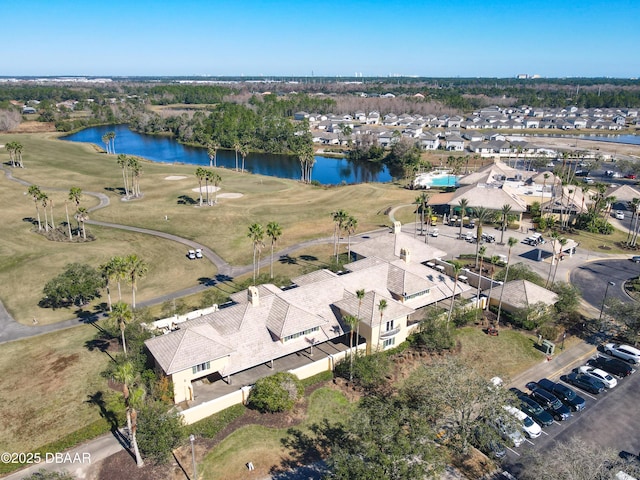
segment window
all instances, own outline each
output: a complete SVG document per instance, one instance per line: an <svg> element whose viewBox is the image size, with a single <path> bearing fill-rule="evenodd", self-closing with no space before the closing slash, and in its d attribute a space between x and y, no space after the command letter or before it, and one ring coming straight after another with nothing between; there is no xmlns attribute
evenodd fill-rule
<svg viewBox="0 0 640 480"><path fill-rule="evenodd" d="M205 363L197 365L192 367L192 373L195 374L202 371L210 369L210 362L205 362Z"/></svg>
<svg viewBox="0 0 640 480"><path fill-rule="evenodd" d="M387 348L394 345L395 343L395 337L391 337L393 338L385 339L383 343L383 348Z"/></svg>
<svg viewBox="0 0 640 480"><path fill-rule="evenodd" d="M298 332L288 336L284 337L283 342L286 342L300 337L306 335L319 331L319 327L314 327L303 331L302 332Z"/></svg>
<svg viewBox="0 0 640 480"><path fill-rule="evenodd" d="M394 329L394 320L391 320L386 322L386 330L384 331L388 332Z"/></svg>

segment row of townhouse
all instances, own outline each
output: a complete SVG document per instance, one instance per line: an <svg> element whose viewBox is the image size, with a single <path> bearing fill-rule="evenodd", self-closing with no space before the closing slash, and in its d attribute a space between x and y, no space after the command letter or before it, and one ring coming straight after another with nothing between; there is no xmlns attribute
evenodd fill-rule
<svg viewBox="0 0 640 480"><path fill-rule="evenodd" d="M293 119L300 120L307 119L312 130L337 134L333 136L326 136L321 143L339 144L348 142L348 138L343 139L339 138L345 127L349 127L355 136L367 130L357 129L362 125L388 127L402 130L402 136L418 139L422 147L426 149L443 148L447 150L461 151L458 138L437 147L427 130L434 129L443 129L445 135L460 135L458 130L502 130L553 129L565 130L584 129L607 131L621 130L632 124L640 125L640 119L637 109L607 109L595 108L589 109L573 107L548 109L524 107L516 108L500 108L496 106L475 111L467 119L457 115L418 115L389 113L383 116L377 111L370 112L358 111L353 114L336 115L312 114L297 111ZM388 131L377 132L382 145L388 144L386 138Z"/></svg>

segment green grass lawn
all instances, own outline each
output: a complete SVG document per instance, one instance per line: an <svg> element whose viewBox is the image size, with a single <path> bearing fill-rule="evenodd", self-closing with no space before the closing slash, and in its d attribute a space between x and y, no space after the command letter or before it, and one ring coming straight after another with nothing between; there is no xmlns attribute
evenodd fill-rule
<svg viewBox="0 0 640 480"><path fill-rule="evenodd" d="M227 437L206 456L199 467L199 471L203 478L209 479L240 480L248 478L246 464L250 460L256 468L252 478L259 478L268 474L271 467L279 467L285 459L289 458L288 450L283 446L282 440L288 437L287 429L275 429L252 425L237 430ZM307 433L310 425L327 420L330 424L345 420L353 408L342 393L324 386L314 391L308 399L309 404L306 417L303 422L293 427Z"/></svg>
<svg viewBox="0 0 640 480"><path fill-rule="evenodd" d="M183 245L147 235L91 226L86 226L96 237L97 241L82 243L53 242L34 232L31 224L23 219L35 216L35 206L24 194L24 187L8 180L2 175L0 179L0 202L11 207L2 210L3 227L0 231L0 298L11 314L22 323L30 325L34 316L41 325L75 317L76 308L51 309L38 307L44 284L62 272L66 264L76 262L85 263L97 267L113 256L135 253L149 263L149 273L138 282L137 300L141 301L176 290L196 285L199 278L215 276L215 267L207 261L190 261L185 257L186 249ZM122 287L123 301L131 302L131 288L124 281ZM92 311L98 303L107 301L105 296L84 307L84 311ZM61 207L57 217L61 221L64 215L64 207ZM115 287L112 291L114 300L117 294Z"/></svg>
<svg viewBox="0 0 640 480"><path fill-rule="evenodd" d="M455 330L455 338L461 345L460 358L474 369L487 378L498 376L506 380L534 365L542 360L544 356L540 351L534 348L534 344L538 338L534 335L519 331L501 328L499 336L489 336L481 329L477 327L465 327Z"/></svg>
<svg viewBox="0 0 640 480"><path fill-rule="evenodd" d="M0 135L0 145L15 140L22 144L25 168L11 171L15 176L38 185L53 199L56 223L65 219L64 204L70 187L107 194L111 203L108 207L89 214L92 219L139 226L173 233L208 245L229 262L236 265L251 264L253 247L246 233L250 223L275 221L281 224L284 232L276 248L280 248L320 236L330 237L333 233L332 211L343 208L358 218L360 232L390 224L385 211L393 205L412 202L415 193L394 185L372 184L328 188L303 185L295 181L218 169L223 179L221 193L241 193L242 197L235 199L220 198L216 207L199 207L195 166L158 164L144 161L141 183L144 198L124 203L118 191L122 186L122 174L114 156L98 152L94 146L57 140L55 134L27 134L23 135ZM96 266L115 254L136 253L152 265L148 276L140 282L137 297L139 301L197 284L199 278L215 274L208 262L186 262L183 246L149 236L123 233L117 230L89 227L99 240L81 245L51 242L31 232L29 220L37 215L34 203L25 193L27 188L0 176L0 201L12 207L3 210L4 227L0 235L0 297L12 314L28 325L34 316L42 323L54 322L73 316L66 310L44 310L37 307L45 283L59 273L61 268L71 260ZM81 205L88 207L98 204L94 198L84 194ZM8 162L8 152L0 148L0 162ZM185 176L180 180L166 180L173 176ZM268 255L268 238L262 255Z"/></svg>
<svg viewBox="0 0 640 480"><path fill-rule="evenodd" d="M100 373L107 365L109 357L97 350L91 351L84 345L94 337L96 330L93 326L83 326L15 342L0 344L0 370L2 374L2 388L0 392L0 451L27 452L56 440L101 419L98 407L87 403L88 396L107 389L106 380L100 377Z"/></svg>

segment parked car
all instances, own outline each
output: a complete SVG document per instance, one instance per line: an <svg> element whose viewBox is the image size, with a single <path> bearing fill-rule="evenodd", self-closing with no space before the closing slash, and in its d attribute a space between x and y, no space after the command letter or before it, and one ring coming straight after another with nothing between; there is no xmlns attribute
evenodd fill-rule
<svg viewBox="0 0 640 480"><path fill-rule="evenodd" d="M436 228L431 231L431 236L434 237L438 237L439 235L439 230Z"/></svg>
<svg viewBox="0 0 640 480"><path fill-rule="evenodd" d="M580 411L584 409L586 404L585 400L581 396L577 395L575 391L563 384L554 382L544 377L537 382L537 386L553 394L563 403L573 411Z"/></svg>
<svg viewBox="0 0 640 480"><path fill-rule="evenodd" d="M617 384L617 380L611 375L603 370L586 365L579 367L579 372L580 372L593 377L605 384L605 388L614 388Z"/></svg>
<svg viewBox="0 0 640 480"><path fill-rule="evenodd" d="M621 210L617 210L616 212L615 210L615 218L620 220L624 219L624 214Z"/></svg>
<svg viewBox="0 0 640 480"><path fill-rule="evenodd" d="M605 390L606 386L603 382L591 376L578 372L570 372L566 377L566 381L571 384L588 392L594 394L598 394Z"/></svg>
<svg viewBox="0 0 640 480"><path fill-rule="evenodd" d="M542 432L540 425L539 425L531 419L531 417L519 409L512 406L506 405L502 407L508 412L514 416L522 425L522 429L529 438L536 438L540 436Z"/></svg>
<svg viewBox="0 0 640 480"><path fill-rule="evenodd" d="M471 443L486 455L498 459L505 457L507 452L504 444L497 440L497 436L493 431L490 426L485 423L481 423L474 431L474 434L471 438Z"/></svg>
<svg viewBox="0 0 640 480"><path fill-rule="evenodd" d="M626 174L624 177L624 178L629 179L636 179L636 175L634 174Z"/></svg>
<svg viewBox="0 0 640 480"><path fill-rule="evenodd" d="M521 430L516 427L515 422L511 422L505 418L499 416L492 420L491 419L491 424L493 425L504 440L510 442L513 446L518 447L524 442L525 438Z"/></svg>
<svg viewBox="0 0 640 480"><path fill-rule="evenodd" d="M608 358L603 356L599 356L593 359L591 359L586 363L590 366L601 369L613 375L620 377L624 377L629 375L635 371L628 363L616 358Z"/></svg>
<svg viewBox="0 0 640 480"><path fill-rule="evenodd" d="M610 355L617 357L629 362L629 363L636 364L640 362L640 350L634 347L628 345L624 345L612 343L607 343L604 347L605 352Z"/></svg>
<svg viewBox="0 0 640 480"><path fill-rule="evenodd" d="M199 248L195 250L195 254L196 258L200 259L203 258L202 249Z"/></svg>
<svg viewBox="0 0 640 480"><path fill-rule="evenodd" d="M519 390L516 392L512 389L520 401L520 409L527 414L541 426L548 426L553 424L553 417L547 412L535 401Z"/></svg>
<svg viewBox="0 0 640 480"><path fill-rule="evenodd" d="M530 393L530 397L551 414L555 419L560 421L568 419L571 415L570 411L556 396L545 390L535 387L534 386Z"/></svg>
<svg viewBox="0 0 640 480"><path fill-rule="evenodd" d="M194 259L196 258L196 254L195 250L189 250L187 255L189 259Z"/></svg>
<svg viewBox="0 0 640 480"><path fill-rule="evenodd" d="M635 263L640 263L640 255L635 255L637 256L634 256L630 259Z"/></svg>
<svg viewBox="0 0 640 480"><path fill-rule="evenodd" d="M589 177L584 177L583 182L589 184L594 184L595 182L595 180L593 178Z"/></svg>
<svg viewBox="0 0 640 480"><path fill-rule="evenodd" d="M488 243L493 243L495 242L495 238L493 235L489 234L483 233L481 239L482 237L482 240Z"/></svg>

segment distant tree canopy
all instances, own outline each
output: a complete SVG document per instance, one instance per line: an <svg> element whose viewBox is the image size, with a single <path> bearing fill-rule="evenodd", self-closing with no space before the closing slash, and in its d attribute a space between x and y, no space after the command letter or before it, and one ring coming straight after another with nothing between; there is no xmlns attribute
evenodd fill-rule
<svg viewBox="0 0 640 480"><path fill-rule="evenodd" d="M40 302L42 306L55 308L73 306L81 306L100 296L100 289L104 287L104 280L101 274L94 268L86 264L74 263L66 266L64 272L48 282L43 289L44 297Z"/></svg>

